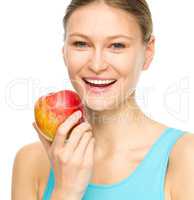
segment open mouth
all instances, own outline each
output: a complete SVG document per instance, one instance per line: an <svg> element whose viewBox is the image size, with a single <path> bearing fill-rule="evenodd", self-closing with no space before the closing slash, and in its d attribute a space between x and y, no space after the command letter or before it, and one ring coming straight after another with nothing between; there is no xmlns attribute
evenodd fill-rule
<svg viewBox="0 0 194 200"><path fill-rule="evenodd" d="M115 79L109 79L103 80L95 79L83 78L83 80L86 86L86 90L92 93L98 94L104 92L102 93L107 92L114 86L114 84L118 81Z"/></svg>
<svg viewBox="0 0 194 200"><path fill-rule="evenodd" d="M103 79L99 80L93 79L83 78L84 82L88 85L92 87L103 88L105 88L114 84L117 80L113 79L105 79L101 80Z"/></svg>

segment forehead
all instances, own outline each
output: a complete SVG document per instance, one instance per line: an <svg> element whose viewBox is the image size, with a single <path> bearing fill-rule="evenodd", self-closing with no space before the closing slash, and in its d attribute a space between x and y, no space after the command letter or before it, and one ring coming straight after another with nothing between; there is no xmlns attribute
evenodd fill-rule
<svg viewBox="0 0 194 200"><path fill-rule="evenodd" d="M129 13L120 9L111 7L105 4L101 3L95 4L97 3L92 3L92 4L82 7L74 11L70 17L67 24L67 36L69 32L70 33L77 32L81 32L84 34L90 35L98 37L109 35L119 34L123 34L136 37L141 35L141 34L140 28L137 22L135 17Z"/></svg>

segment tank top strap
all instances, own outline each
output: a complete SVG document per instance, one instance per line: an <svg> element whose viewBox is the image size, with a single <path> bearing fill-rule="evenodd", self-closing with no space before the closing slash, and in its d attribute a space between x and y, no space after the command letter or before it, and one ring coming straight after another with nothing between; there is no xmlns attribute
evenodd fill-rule
<svg viewBox="0 0 194 200"><path fill-rule="evenodd" d="M47 184L44 191L43 196L41 200L50 200L52 192L53 192L54 187L55 183L54 172L52 167L51 166L50 170L47 182Z"/></svg>
<svg viewBox="0 0 194 200"><path fill-rule="evenodd" d="M174 128L168 128L160 137L152 147L150 151L141 165L141 170L138 171L138 178L136 176L136 181L138 180L137 179L141 180L145 180L146 184L153 188L153 190L158 191L158 188L163 188L168 165L169 161L169 156L171 152L173 147L178 140L178 139L182 137L186 132L182 130Z"/></svg>
<svg viewBox="0 0 194 200"><path fill-rule="evenodd" d="M159 137L153 145L148 153L145 158L145 160L142 165L142 167L147 168L153 175L153 171L151 170L157 170L157 171L161 168L159 167L163 167L164 162L168 160L169 159L169 155L174 145L180 137L187 133L179 129L173 128L167 128L165 132Z"/></svg>

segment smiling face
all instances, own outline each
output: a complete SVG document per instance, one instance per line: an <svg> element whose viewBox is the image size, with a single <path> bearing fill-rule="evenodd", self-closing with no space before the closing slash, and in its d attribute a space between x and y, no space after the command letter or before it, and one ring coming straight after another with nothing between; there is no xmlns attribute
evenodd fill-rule
<svg viewBox="0 0 194 200"><path fill-rule="evenodd" d="M74 11L68 20L66 32L66 38L63 49L63 54L65 63L68 69L69 76L73 86L80 96L86 106L92 110L99 111L114 109L116 108L129 98L134 91L136 87L141 71L147 69L152 59L153 55L154 40L153 37L147 45L143 44L141 30L134 16L120 9L111 7L103 3L92 3L92 4L82 7Z"/></svg>

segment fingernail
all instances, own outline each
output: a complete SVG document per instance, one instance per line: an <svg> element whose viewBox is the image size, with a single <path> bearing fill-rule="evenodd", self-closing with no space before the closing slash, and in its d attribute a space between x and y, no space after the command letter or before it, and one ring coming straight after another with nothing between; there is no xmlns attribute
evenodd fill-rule
<svg viewBox="0 0 194 200"><path fill-rule="evenodd" d="M82 112L79 110L80 111L76 111L76 118L80 118L82 116Z"/></svg>
<svg viewBox="0 0 194 200"><path fill-rule="evenodd" d="M71 117L73 121L77 121L81 116L81 112L79 111L75 111L72 115L72 117Z"/></svg>

